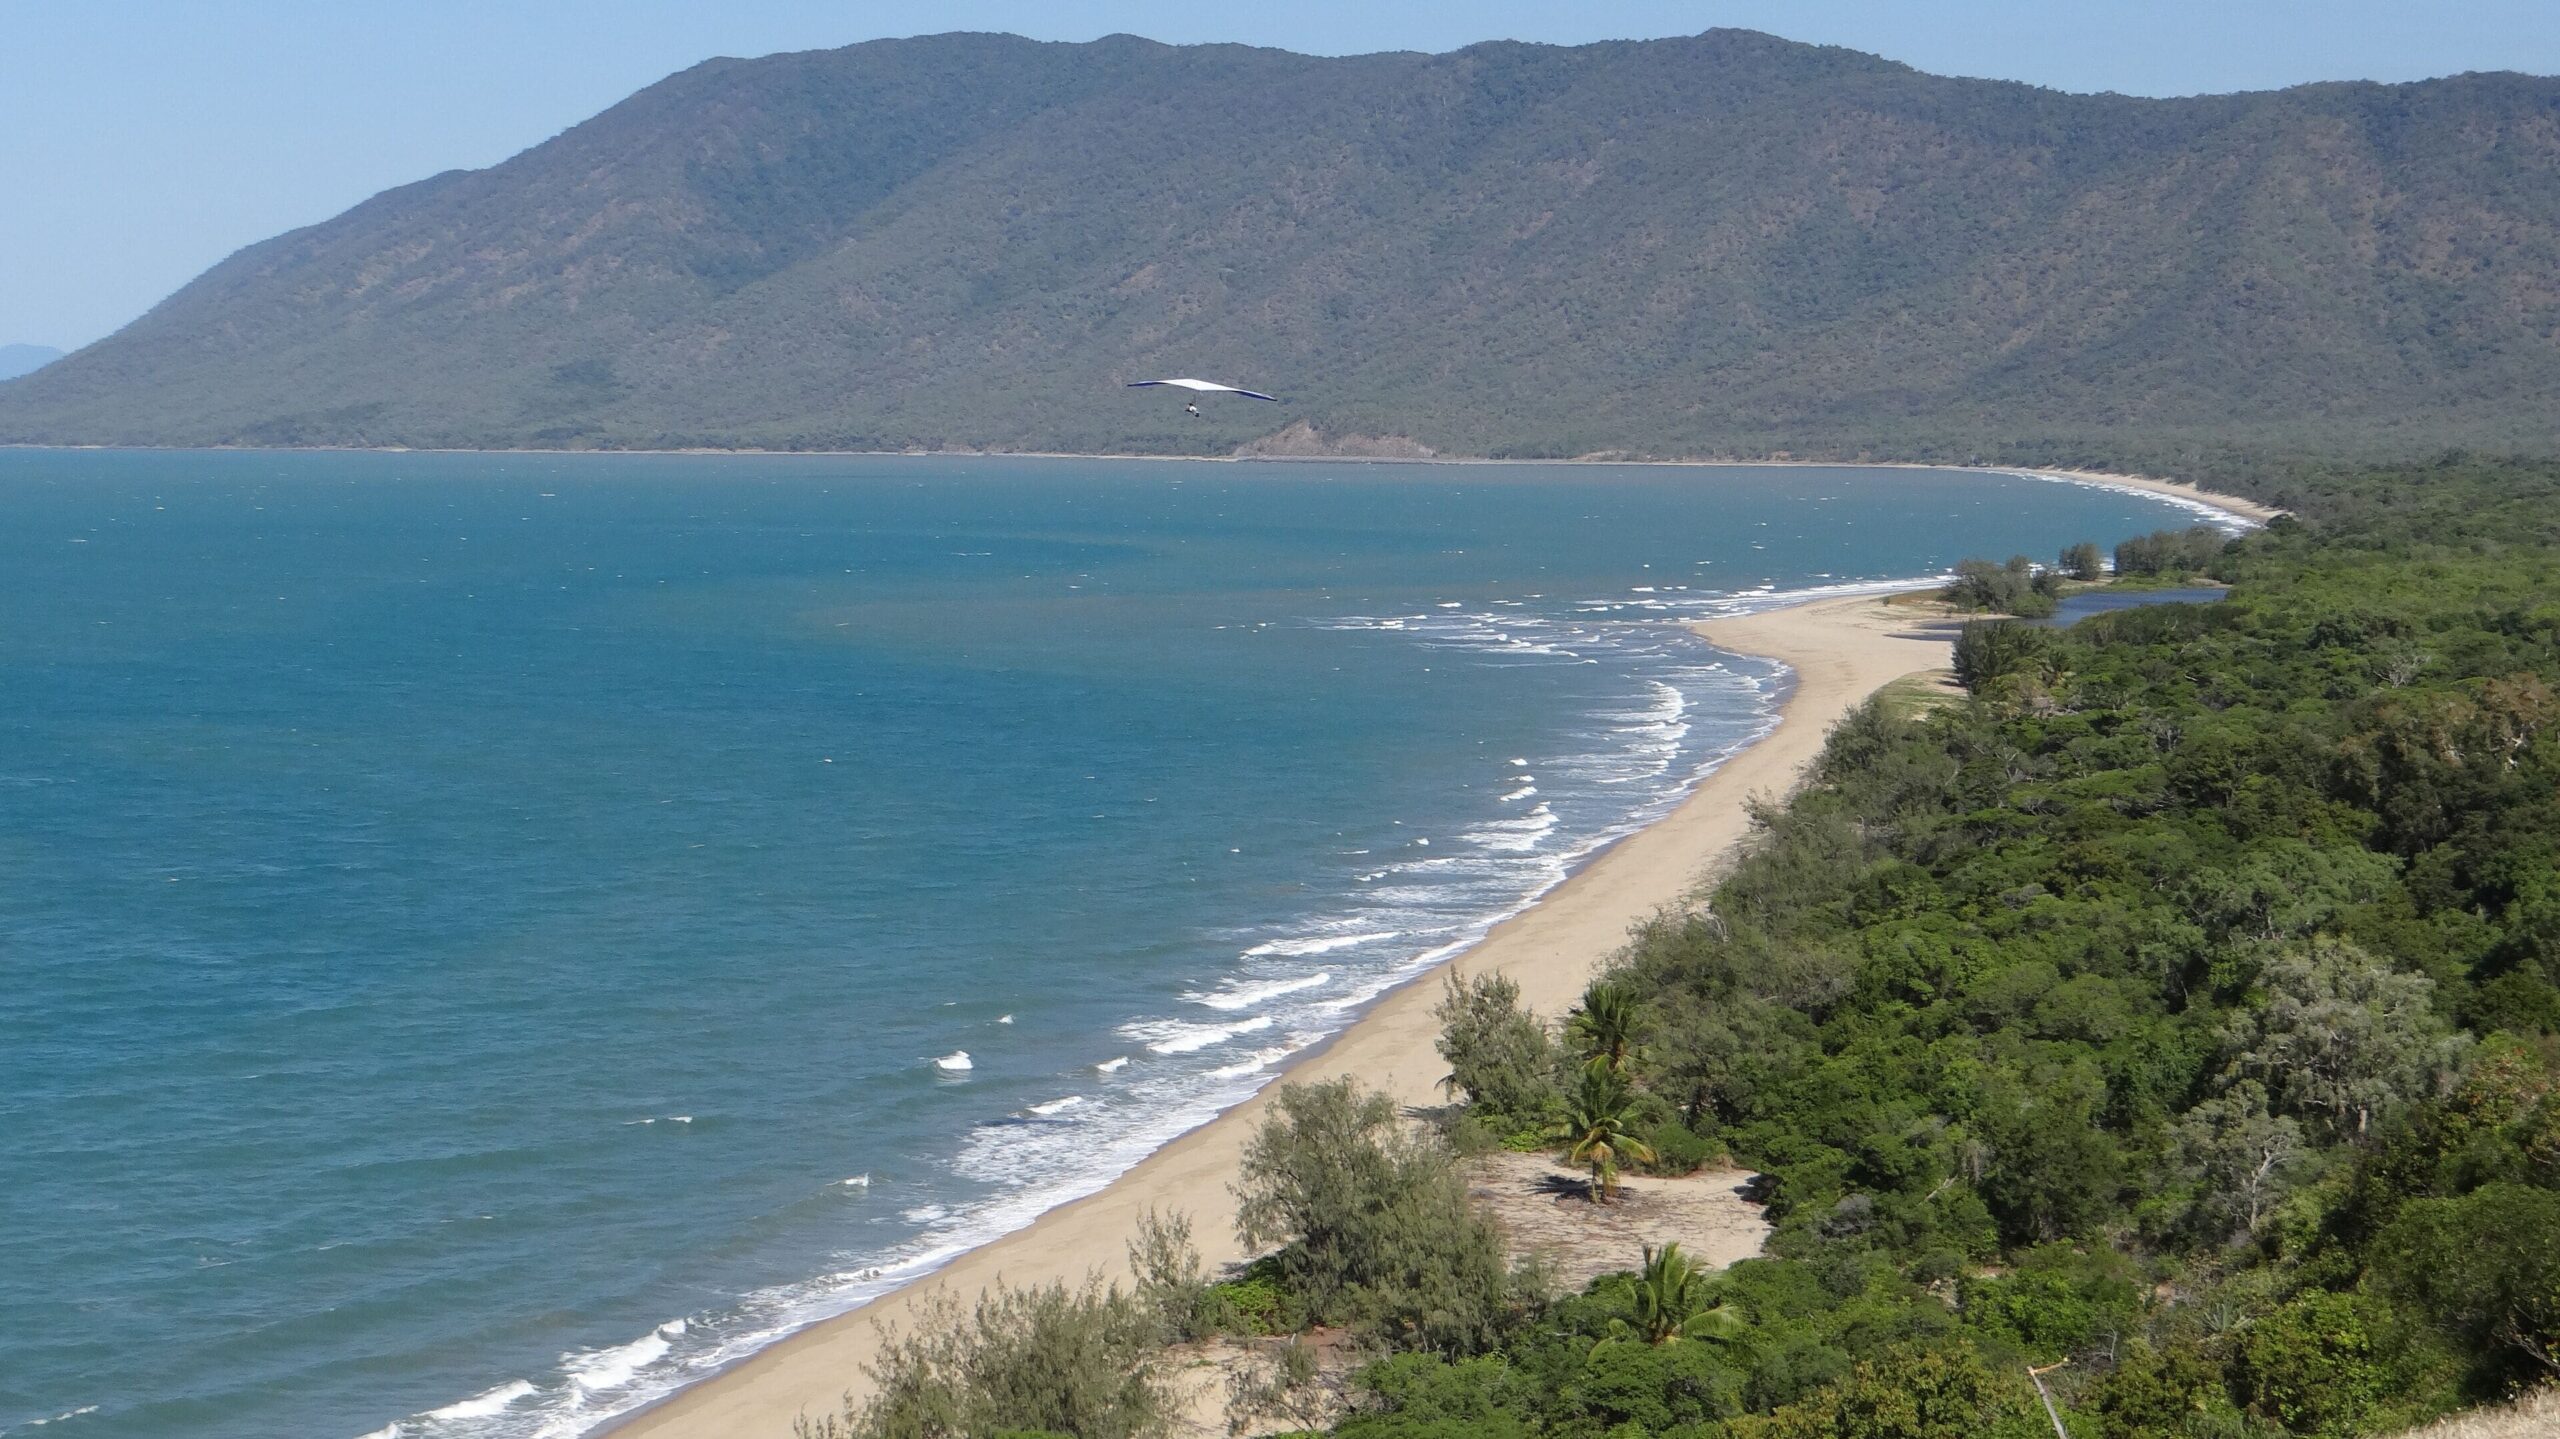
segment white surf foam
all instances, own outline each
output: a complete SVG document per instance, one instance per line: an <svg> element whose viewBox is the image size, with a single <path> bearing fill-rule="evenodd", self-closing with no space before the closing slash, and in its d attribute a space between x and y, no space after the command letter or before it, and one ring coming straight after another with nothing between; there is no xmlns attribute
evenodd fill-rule
<svg viewBox="0 0 2560 1439"><path fill-rule="evenodd" d="M680 1318L669 1322L624 1345L564 1356L561 1364L571 1384L590 1394L619 1389L630 1384L645 1368L669 1353L673 1340L687 1332L688 1321Z"/></svg>
<svg viewBox="0 0 2560 1439"><path fill-rule="evenodd" d="M936 1069L947 1073L966 1072L974 1068L973 1061L966 1050L958 1050L948 1055L936 1058L932 1062Z"/></svg>
<svg viewBox="0 0 2560 1439"><path fill-rule="evenodd" d="M2262 527L2262 522L2203 498L2164 493L2137 486L2113 483L2101 477L2022 470L2003 470L1992 472L2015 478L2068 485L2141 497L2193 515L2208 525L2228 535L2244 534Z"/></svg>
<svg viewBox="0 0 2560 1439"><path fill-rule="evenodd" d="M1098 1063L1092 1067L1098 1073L1108 1074L1116 1072L1130 1063L1130 1057L1126 1055Z"/></svg>
<svg viewBox="0 0 2560 1439"><path fill-rule="evenodd" d="M1485 849L1509 853L1526 853L1535 849L1562 824L1550 804L1541 803L1526 814L1514 819L1493 821L1469 830L1461 837Z"/></svg>
<svg viewBox="0 0 2560 1439"><path fill-rule="evenodd" d="M502 1412L517 1402L538 1392L536 1386L527 1380L519 1379L419 1416L424 1420L447 1422L492 1416Z"/></svg>
<svg viewBox="0 0 2560 1439"><path fill-rule="evenodd" d="M1256 1051L1245 1060L1208 1071L1211 1079L1233 1079L1261 1072L1280 1060L1287 1057L1304 1045L1285 1045L1264 1048Z"/></svg>
<svg viewBox="0 0 2560 1439"><path fill-rule="evenodd" d="M1218 1010L1232 1011L1250 1008L1290 994L1323 987L1331 983L1333 978L1329 971L1295 978L1258 983L1233 983L1229 988L1218 991L1186 993L1183 998L1187 1001Z"/></svg>
<svg viewBox="0 0 2560 1439"><path fill-rule="evenodd" d="M1272 1016L1264 1015L1228 1024L1208 1024L1171 1020L1134 1022L1122 1026L1119 1032L1125 1037L1143 1042L1148 1050L1159 1055L1177 1055L1193 1053L1225 1043L1239 1036L1270 1028L1276 1022Z"/></svg>
<svg viewBox="0 0 2560 1439"><path fill-rule="evenodd" d="M1269 941L1244 950L1245 957L1254 958L1270 956L1291 957L1309 957L1397 938L1398 930L1380 930L1371 932L1324 935Z"/></svg>
<svg viewBox="0 0 2560 1439"><path fill-rule="evenodd" d="M1040 1116L1050 1116L1080 1105L1085 1102L1081 1095L1067 1095L1056 1099L1028 1106L1028 1113Z"/></svg>

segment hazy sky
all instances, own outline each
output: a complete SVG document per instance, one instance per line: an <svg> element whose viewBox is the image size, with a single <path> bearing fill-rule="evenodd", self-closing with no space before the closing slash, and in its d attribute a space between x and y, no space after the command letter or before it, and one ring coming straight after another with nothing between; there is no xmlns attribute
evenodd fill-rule
<svg viewBox="0 0 2560 1439"><path fill-rule="evenodd" d="M74 347L102 337L241 245L329 217L376 191L450 168L488 166L703 58L842 45L869 38L971 28L1077 41L1123 30L1170 42L1236 41L1320 53L1449 48L1492 37L1563 43L1683 34L1728 24L1876 52L1932 72L2010 78L2071 90L2161 95L2266 88L2323 78L2411 79L2485 68L2560 73L2560 0L1658 0L1330 0L1137 4L1108 0L944 0L935 4L802 0L84 0L0 0L0 340Z"/></svg>

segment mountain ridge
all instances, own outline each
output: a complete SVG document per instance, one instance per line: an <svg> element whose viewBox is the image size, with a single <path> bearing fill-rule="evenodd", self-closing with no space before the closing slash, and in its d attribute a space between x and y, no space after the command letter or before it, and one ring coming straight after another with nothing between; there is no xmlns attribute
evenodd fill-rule
<svg viewBox="0 0 2560 1439"><path fill-rule="evenodd" d="M1321 58L1240 46L1175 47L1124 35L1076 45L962 34L693 65L495 167L433 175L232 255L123 331L0 393L0 441L195 444L1228 451L1300 424L1326 436L1391 435L1451 455L1892 450L1919 456L2213 436L2417 447L2468 435L2537 443L2559 391L2560 80L2493 72L2396 86L2354 81L2180 101L2073 95L2009 82L1943 79L1879 57L1733 30L1682 39ZM1294 402L1277 416L1215 408L1199 423L1116 385L1158 371L1258 381Z"/></svg>

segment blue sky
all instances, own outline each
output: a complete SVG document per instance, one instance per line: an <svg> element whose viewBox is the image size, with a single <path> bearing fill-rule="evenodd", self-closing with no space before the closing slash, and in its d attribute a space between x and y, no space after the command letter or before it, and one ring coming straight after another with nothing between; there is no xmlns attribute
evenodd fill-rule
<svg viewBox="0 0 2560 1439"><path fill-rule="evenodd" d="M2162 95L2267 88L2317 79L2411 79L2484 68L2560 73L2560 0L1688 0L1589 0L1543 5L1500 0L1322 0L1137 5L1093 0L947 0L934 4L801 0L438 0L404 5L383 0L0 0L0 340L76 346L103 336L239 246L323 219L381 189L445 169L491 165L701 58L831 46L889 36L974 28L1077 41L1124 30L1175 43L1235 41L1320 53L1452 48L1489 37L1564 43L1690 33L1725 24L1880 53L1934 72L2015 79L2072 90Z"/></svg>

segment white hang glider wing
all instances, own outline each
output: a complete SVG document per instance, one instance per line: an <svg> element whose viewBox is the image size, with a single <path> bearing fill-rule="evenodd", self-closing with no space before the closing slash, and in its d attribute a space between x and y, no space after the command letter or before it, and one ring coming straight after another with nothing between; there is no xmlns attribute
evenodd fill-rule
<svg viewBox="0 0 2560 1439"><path fill-rule="evenodd" d="M1252 399L1278 403L1277 397L1238 387L1188 377L1182 378L1154 379L1132 382L1126 387L1173 387L1200 393L1229 393Z"/></svg>

